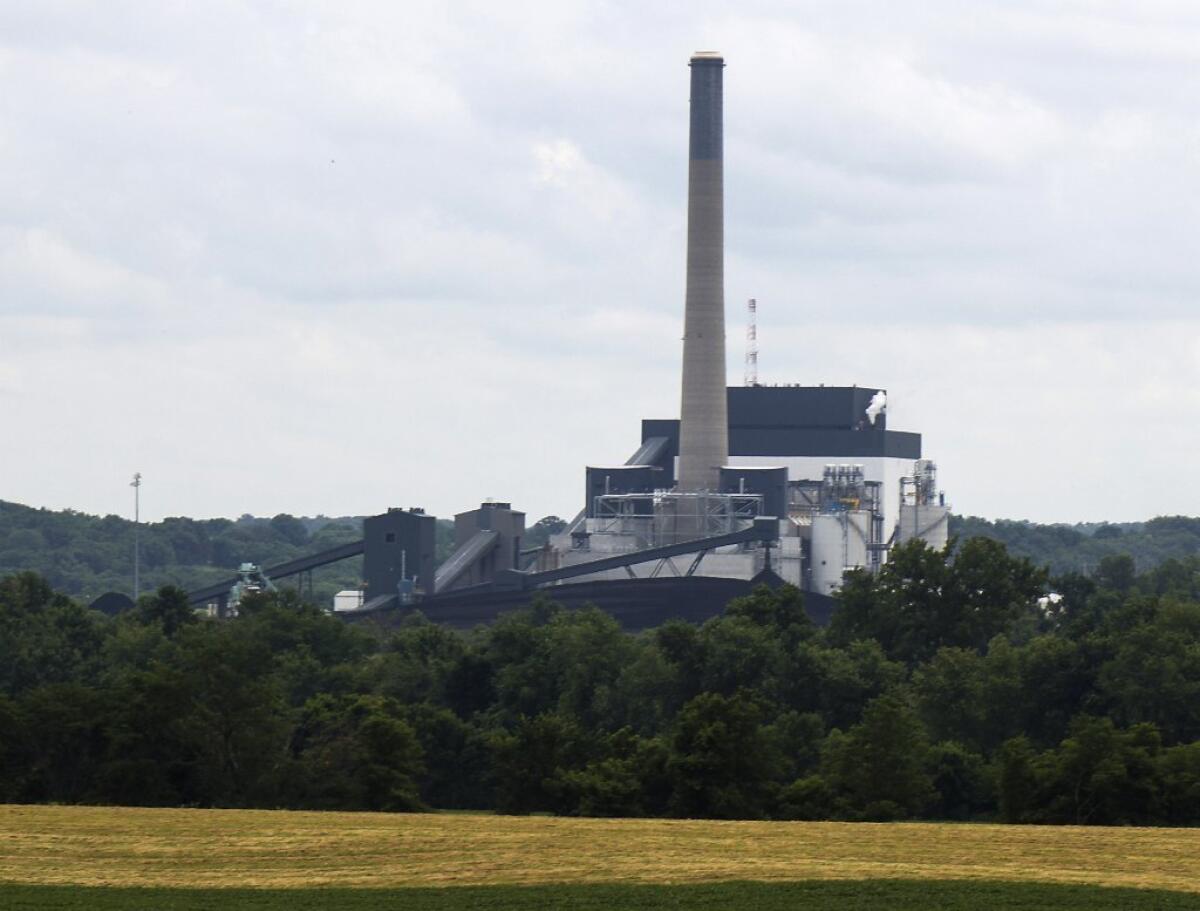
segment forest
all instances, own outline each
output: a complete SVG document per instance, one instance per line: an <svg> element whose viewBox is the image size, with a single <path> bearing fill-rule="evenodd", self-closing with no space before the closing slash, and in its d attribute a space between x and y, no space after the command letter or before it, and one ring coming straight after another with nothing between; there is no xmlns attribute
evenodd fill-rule
<svg viewBox="0 0 1200 911"><path fill-rule="evenodd" d="M1129 556L1138 571L1147 571L1170 559L1182 559L1200 552L1200 518L1184 516L1161 516L1142 522L1111 523L1039 524L1026 521L988 520L971 516L951 516L949 533L961 539L979 536L991 538L1005 544L1010 553L1030 558L1036 565L1047 567L1054 574L1078 572L1091 576L1106 556Z"/></svg>
<svg viewBox="0 0 1200 911"><path fill-rule="evenodd" d="M0 801L225 807L276 807L381 810L482 809L511 814L863 820L925 819L1056 823L1186 825L1200 824L1200 559L1171 559L1139 574L1129 555L1104 556L1091 575L1049 573L990 538L974 537L935 552L919 542L898 549L879 574L850 573L829 627L814 628L795 588L759 589L700 626L668 618L644 634L628 634L600 610L563 611L545 594L487 627L460 633L413 613L394 625L348 624L288 592L251 596L235 620L218 621L195 615L179 589L164 586L115 619L90 611L31 572L12 573L0 580Z"/></svg>

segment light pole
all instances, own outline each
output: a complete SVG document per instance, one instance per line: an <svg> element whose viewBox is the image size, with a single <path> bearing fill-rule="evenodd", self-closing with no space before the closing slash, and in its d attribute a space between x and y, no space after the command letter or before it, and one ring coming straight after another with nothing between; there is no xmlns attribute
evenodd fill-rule
<svg viewBox="0 0 1200 911"><path fill-rule="evenodd" d="M136 603L140 596L140 544L139 539L140 517L140 489L142 477L140 472L136 472L130 485L135 489L135 517L134 540L134 602Z"/></svg>

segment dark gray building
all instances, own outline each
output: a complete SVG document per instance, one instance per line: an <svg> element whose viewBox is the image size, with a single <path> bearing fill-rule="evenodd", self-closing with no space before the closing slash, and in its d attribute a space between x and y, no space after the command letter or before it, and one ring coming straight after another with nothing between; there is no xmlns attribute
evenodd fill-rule
<svg viewBox="0 0 1200 911"><path fill-rule="evenodd" d="M385 513L364 519L363 565L364 603L368 605L385 606L379 599L429 593L433 592L435 567L435 518L418 509L391 508Z"/></svg>

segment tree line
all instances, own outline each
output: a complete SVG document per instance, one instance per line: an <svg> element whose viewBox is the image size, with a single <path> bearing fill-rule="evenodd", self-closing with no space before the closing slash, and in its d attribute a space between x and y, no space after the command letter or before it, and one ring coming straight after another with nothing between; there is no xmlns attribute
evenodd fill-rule
<svg viewBox="0 0 1200 911"><path fill-rule="evenodd" d="M880 574L850 573L829 627L815 629L795 588L758 589L701 626L668 619L655 629L629 635L601 610L564 611L544 595L487 627L460 633L413 613L393 628L347 624L289 593L250 596L236 619L220 622L195 615L180 590L164 587L116 619L89 611L32 573L0 579L0 801L383 810L470 809L579 815L878 820L914 818L1052 823L1192 825L1200 815L1200 559L1174 560L1139 575L1128 557L1107 557L1092 577L1048 575L990 539L977 538L934 552L919 541L898 549Z"/></svg>
<svg viewBox="0 0 1200 911"><path fill-rule="evenodd" d="M173 517L136 527L143 592L171 583L190 591L231 576L244 561L266 567L361 538L361 518L302 518L282 514L266 519L246 515L237 520ZM117 515L99 517L71 511L51 511L0 500L0 573L35 570L57 590L87 603L109 591L132 594L135 523ZM329 605L336 590L355 587L361 578L361 558L321 568L313 572L313 590L320 603Z"/></svg>
<svg viewBox="0 0 1200 911"><path fill-rule="evenodd" d="M236 520L172 517L138 526L141 579L143 590L173 584L190 591L230 577L244 561L267 567L362 538L362 517L296 517L286 513L267 518L245 515ZM132 521L115 515L100 517L72 511L51 511L0 500L0 573L31 570L39 573L57 590L88 603L106 592L132 592L135 526ZM329 607L336 591L358 588L362 578L362 558L353 558L316 569L305 581L306 594L311 581L312 601ZM546 516L526 530L523 547L538 547L567 524L558 517ZM454 548L454 520L438 519L435 528L435 558L440 564ZM280 588L295 587L296 579L276 580Z"/></svg>
<svg viewBox="0 0 1200 911"><path fill-rule="evenodd" d="M1058 574L1076 572L1091 576L1105 557L1130 556L1139 570L1147 571L1170 559L1185 559L1200 552L1200 518L1181 516L1161 516L1143 522L1058 524L1042 525L1026 521L988 520L976 517L950 516L950 531L953 536L963 539L980 536L991 538L1005 544L1010 554L1026 557Z"/></svg>

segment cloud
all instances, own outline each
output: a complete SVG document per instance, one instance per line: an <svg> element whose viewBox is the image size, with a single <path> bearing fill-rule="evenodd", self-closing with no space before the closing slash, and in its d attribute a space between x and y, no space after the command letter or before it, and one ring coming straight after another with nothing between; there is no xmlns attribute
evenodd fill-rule
<svg viewBox="0 0 1200 911"><path fill-rule="evenodd" d="M112 314L143 315L163 306L167 293L164 283L96 255L75 248L63 239L43 229L17 229L0 227L0 303L0 317L23 313L47 313L63 308L73 311L84 311L101 320Z"/></svg>
<svg viewBox="0 0 1200 911"><path fill-rule="evenodd" d="M560 188L566 188L572 176L580 171L583 164L583 158L578 148L568 140L561 139L551 142L539 142L532 148L537 167L537 179L540 183Z"/></svg>
<svg viewBox="0 0 1200 911"><path fill-rule="evenodd" d="M493 495L540 514L575 511L583 465L620 461L636 448L640 418L676 414L684 262L688 53L710 46L726 53L727 288L731 379L741 374L741 300L758 297L763 379L888 386L890 426L921 431L955 503L965 511L1045 518L1131 518L1186 509L1190 478L1169 486L1141 479L1178 470L1171 455L1200 449L1200 429L1185 417L1200 386L1194 243L1200 219L1200 102L1190 90L1200 15L1185 4L928 3L748 4L650 8L630 3L455 4L423 8L359 0L345 3L152 5L115 0L101 9L78 2L11 4L0 10L0 79L20 90L0 93L0 399L23 435L0 442L0 497L104 512L123 508L129 471L144 471L148 514L345 513L421 504L444 516Z"/></svg>
<svg viewBox="0 0 1200 911"><path fill-rule="evenodd" d="M1200 492L1200 479L1179 460L1198 440L1192 415L1200 409L1200 362L1194 322L1183 320L1131 327L1107 321L1049 322L1033 327L910 327L857 333L852 349L809 345L808 369L831 382L888 386L889 429L922 431L925 455L936 460L954 510L969 514L1051 521L1139 520L1158 513L1186 513ZM800 332L782 331L762 317L760 370L766 383L786 379L788 363L780 364L777 352L795 350L814 338L836 338L840 324L825 322ZM1169 478L1169 491L1158 495L1144 478Z"/></svg>

